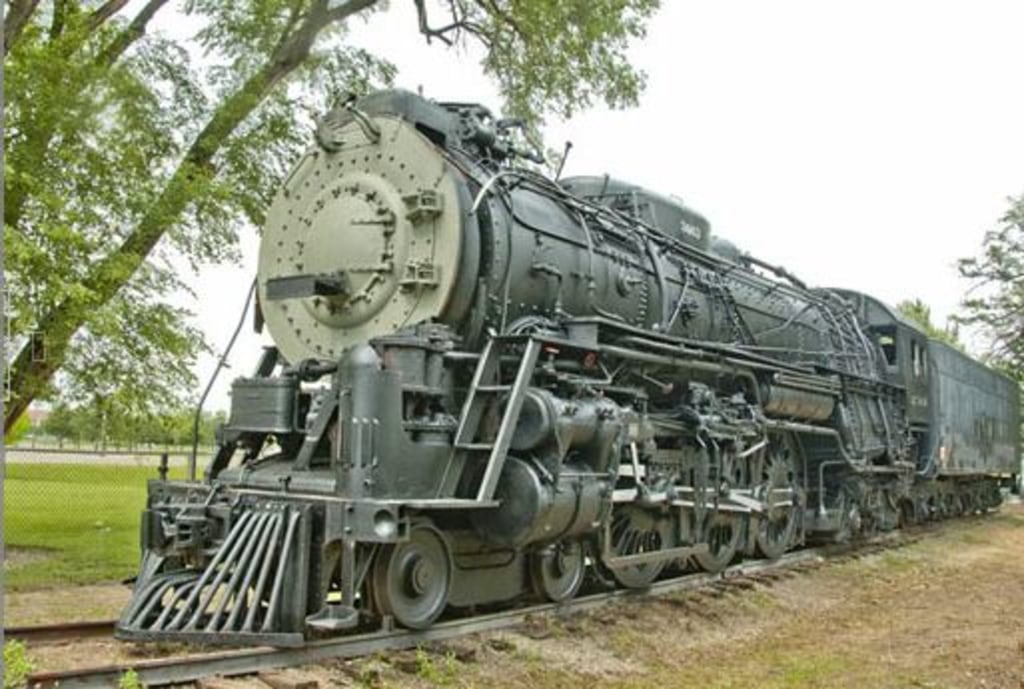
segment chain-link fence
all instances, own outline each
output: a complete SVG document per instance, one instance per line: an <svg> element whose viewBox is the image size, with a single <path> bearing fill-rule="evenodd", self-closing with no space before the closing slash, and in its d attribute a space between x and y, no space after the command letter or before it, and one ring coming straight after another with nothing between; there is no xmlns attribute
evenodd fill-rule
<svg viewBox="0 0 1024 689"><path fill-rule="evenodd" d="M165 453L172 457L189 455L192 450L191 443L176 444L135 441L88 439L80 437L54 437L31 432L18 441L15 446L7 448L8 456L12 453L17 456L49 452L80 452L85 460L95 456L132 456L137 457L158 456ZM209 452L211 448L200 445L198 452L200 456L205 452Z"/></svg>
<svg viewBox="0 0 1024 689"><path fill-rule="evenodd" d="M62 447L7 447L4 489L4 535L7 556L4 566L7 587L15 590L62 584L79 584L121 580L134 574L138 564L138 527L140 514L145 505L147 481L158 477L162 450L73 448L66 445ZM173 478L186 477L189 450L171 449L167 454L168 475ZM210 451L202 448L198 453L200 468Z"/></svg>

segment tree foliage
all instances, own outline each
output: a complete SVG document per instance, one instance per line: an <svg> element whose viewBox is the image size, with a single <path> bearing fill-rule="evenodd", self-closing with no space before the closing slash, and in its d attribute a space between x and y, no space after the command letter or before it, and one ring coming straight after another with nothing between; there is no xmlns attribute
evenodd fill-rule
<svg viewBox="0 0 1024 689"><path fill-rule="evenodd" d="M964 345L960 342L957 328L953 327L940 328L932 322L931 308L920 299L916 299L900 301L896 308L899 313L917 325L931 338L945 343L962 350Z"/></svg>
<svg viewBox="0 0 1024 689"><path fill-rule="evenodd" d="M957 320L962 323L978 327L990 342L989 356L992 362L1024 381L1024 195L1009 199L1010 207L1001 219L999 227L986 233L981 256L960 260L959 273L973 282L971 291L963 303L965 311Z"/></svg>
<svg viewBox="0 0 1024 689"><path fill-rule="evenodd" d="M35 398L45 394L58 371L61 391L81 404L116 394L133 416L175 407L193 384L192 365L206 344L184 309L173 305L176 294L188 293L188 275L202 263L235 259L239 231L261 224L273 190L306 141L309 119L343 91L360 92L392 83L396 69L385 57L349 45L353 19L385 8L384 0L186 0L180 8L202 27L184 43L148 30L157 14L168 12L168 0L129 3L125 0L8 0L5 27L5 240L10 312L16 347L5 426L9 427ZM630 41L641 36L658 0L412 0L404 7L427 39L450 44L476 40L484 46L483 70L497 80L511 112L536 123L548 111L567 115L600 99L615 108L636 103L644 77L629 64L625 51Z"/></svg>
<svg viewBox="0 0 1024 689"><path fill-rule="evenodd" d="M150 415L130 415L130 409L117 402L98 398L90 404L71 405L63 402L54 407L37 430L42 434L66 443L83 444L102 444L137 447L141 444L161 446L180 446L191 444L194 418L194 410L185 407ZM224 412L205 412L200 416L199 443L206 445L213 445L216 427L226 420Z"/></svg>
<svg viewBox="0 0 1024 689"><path fill-rule="evenodd" d="M659 5L659 0L563 0L559 1L469 0L446 0L439 25L431 26L425 0L414 0L420 15L420 28L429 39L436 38L450 44L470 37L482 42L488 49L483 64L484 72L495 79L506 99L505 108L508 115L534 120L548 109L566 118L600 98L611 107L634 106L645 83L645 75L630 65L625 52L631 41L645 36L647 21Z"/></svg>

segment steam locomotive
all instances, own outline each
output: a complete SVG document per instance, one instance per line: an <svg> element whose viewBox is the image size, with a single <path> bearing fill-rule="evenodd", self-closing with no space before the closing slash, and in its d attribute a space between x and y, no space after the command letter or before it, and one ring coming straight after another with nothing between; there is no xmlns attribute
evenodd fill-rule
<svg viewBox="0 0 1024 689"><path fill-rule="evenodd" d="M709 221L679 201L606 176L552 180L528 165L538 158L513 120L498 119L480 104L436 103L404 91L386 91L342 102L318 123L314 143L286 178L268 213L259 255L257 322L273 339L251 375L233 382L231 412L201 480L152 480L141 522L142 559L132 598L116 627L119 638L297 646L313 638L386 623L423 630L445 613L532 599L568 601L585 586L641 588L689 569L720 570L743 556L774 558L809 541L844 540L906 524L992 509L1019 465L1019 393L1015 383L926 334L872 296L844 290L809 288L789 273L711 235Z"/></svg>

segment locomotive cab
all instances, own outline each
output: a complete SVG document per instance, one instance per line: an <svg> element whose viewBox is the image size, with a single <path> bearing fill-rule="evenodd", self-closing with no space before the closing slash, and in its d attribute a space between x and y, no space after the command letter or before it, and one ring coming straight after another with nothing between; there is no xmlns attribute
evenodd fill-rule
<svg viewBox="0 0 1024 689"><path fill-rule="evenodd" d="M930 370L935 368L930 359L927 333L880 300L865 294L847 290L833 290L852 303L861 321L867 324L867 335L877 344L882 354L886 377L889 382L904 387L906 391L907 416L912 433L917 440L919 464L931 454L933 442L929 434L930 420L929 388Z"/></svg>
<svg viewBox="0 0 1024 689"><path fill-rule="evenodd" d="M912 424L926 424L928 420L928 385L929 373L928 336L921 328L878 299L865 294L847 290L833 290L851 302L862 322L867 324L867 334L878 345L883 357L886 375L889 381L906 388L908 395L908 415Z"/></svg>

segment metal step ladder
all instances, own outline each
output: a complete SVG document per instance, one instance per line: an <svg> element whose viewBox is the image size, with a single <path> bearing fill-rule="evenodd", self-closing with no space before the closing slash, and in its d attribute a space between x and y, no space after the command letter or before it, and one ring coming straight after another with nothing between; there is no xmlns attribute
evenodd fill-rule
<svg viewBox="0 0 1024 689"><path fill-rule="evenodd" d="M834 368L858 375L871 375L873 371L863 369L861 365L864 361L865 351L869 345L858 332L855 320L856 316L851 309L835 305L827 302L821 310L824 317L831 327L831 337L837 358Z"/></svg>
<svg viewBox="0 0 1024 689"><path fill-rule="evenodd" d="M462 468L485 460L485 467L476 496L477 501L485 502L492 500L520 414L525 394L528 388L542 347L541 341L533 338L492 336L483 350L468 391L454 439L452 454L448 464L448 470L455 469L452 480L457 480ZM478 439L481 423L485 410L502 394L508 395L494 439ZM523 351L512 384L502 384L501 360L515 345L523 345Z"/></svg>
<svg viewBox="0 0 1024 689"><path fill-rule="evenodd" d="M840 358L835 367L854 375L858 375L870 378L875 374L873 359L869 359L871 343L867 341L857 322L855 312L847 306L828 303L822 308L822 312L831 325L832 339ZM866 429L870 428L874 434L882 437L887 446L894 445L895 439L891 428L886 419L888 411L880 398L876 397L861 404L856 403L856 398L849 406L850 413L849 426L858 446L862 447L867 444Z"/></svg>

